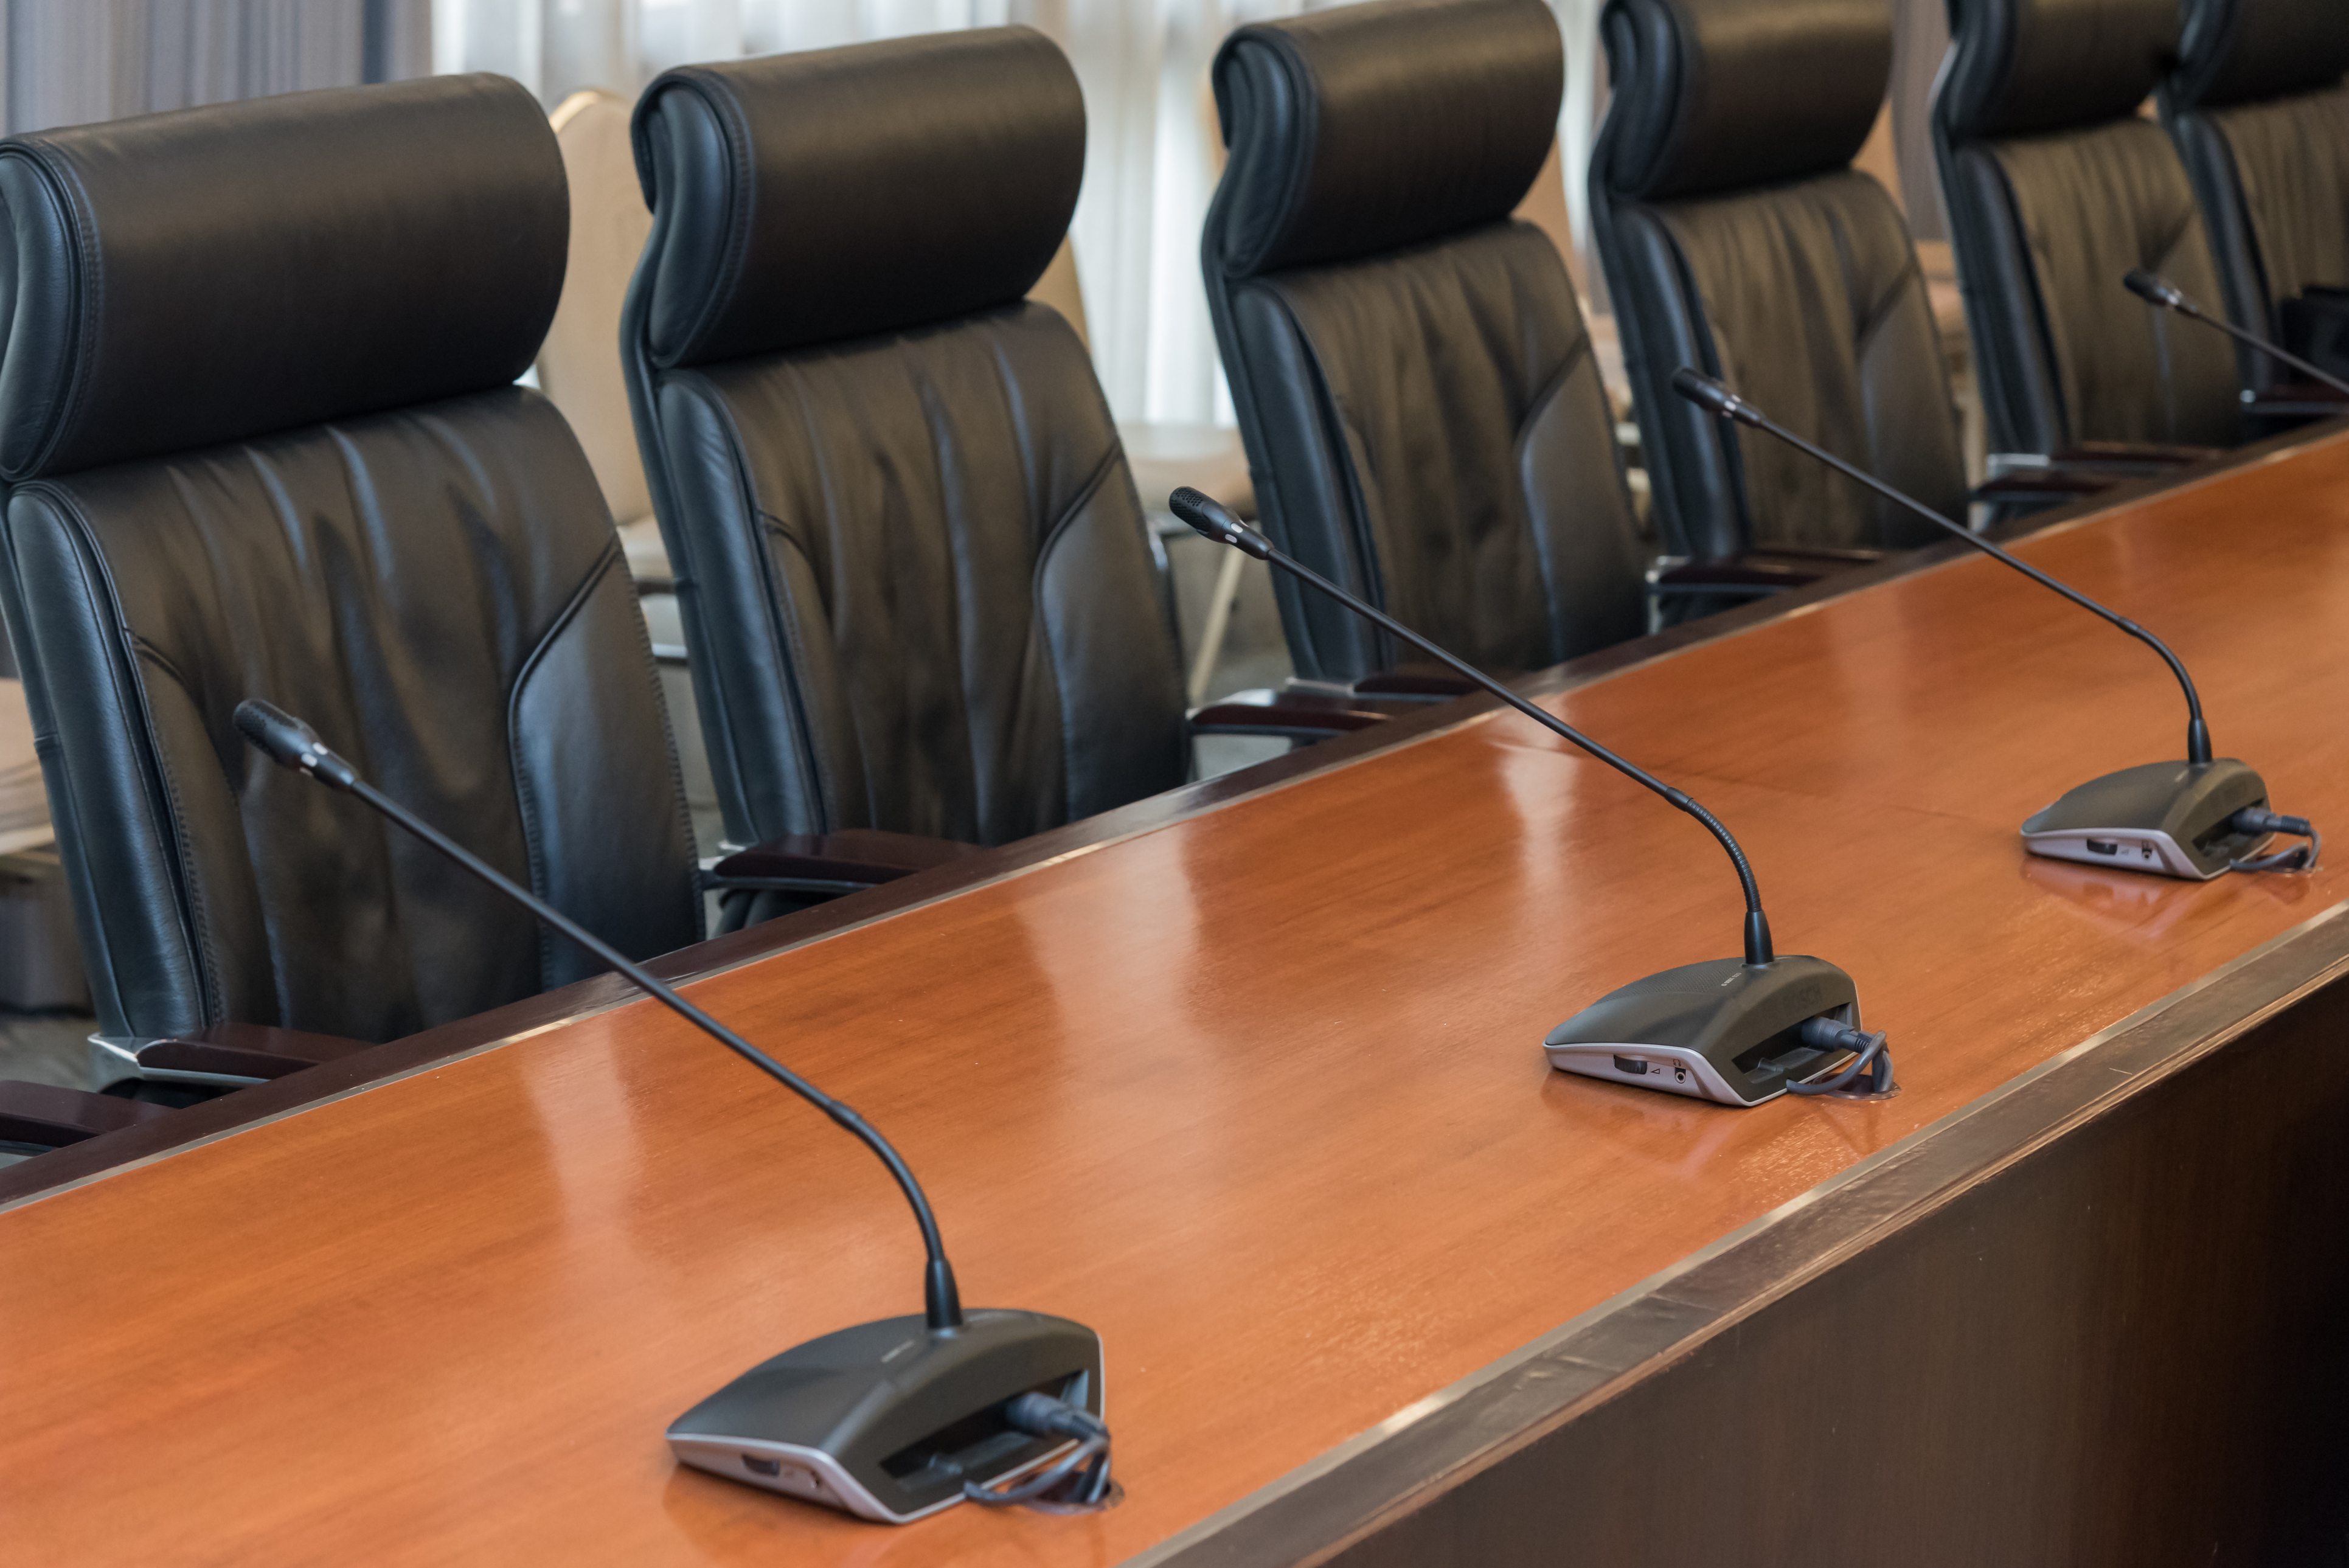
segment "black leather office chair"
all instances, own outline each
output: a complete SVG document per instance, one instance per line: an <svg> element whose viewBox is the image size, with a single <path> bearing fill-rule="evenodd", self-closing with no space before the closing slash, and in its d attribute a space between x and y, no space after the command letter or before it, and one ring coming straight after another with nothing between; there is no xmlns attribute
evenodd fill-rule
<svg viewBox="0 0 2349 1568"><path fill-rule="evenodd" d="M1215 60L1214 88L1230 155L1205 227L1202 269L1253 475L1260 521L1278 545L1482 667L1537 669L1641 632L1643 559L1598 367L1562 258L1541 231L1509 217L1541 168L1557 127L1564 60L1557 26L1542 0L1381 0L1235 31ZM1353 616L1275 576L1288 646L1300 678L1371 691L1400 653Z"/></svg>
<svg viewBox="0 0 2349 1568"><path fill-rule="evenodd" d="M236 704L259 696L305 717L380 786L630 954L648 956L698 939L702 924L691 838L648 648L611 521L572 431L538 394L512 385L536 351L563 281L566 211L563 170L543 112L516 83L477 75L277 98L17 138L0 144L0 191L13 232L8 335L0 348L0 593L31 710L100 1026L128 1072L198 1083L248 1081L517 999L590 971L576 949L355 804L266 762L231 727ZM75 1136L71 1116L49 1118L52 1142ZM26 1136L0 1104L0 1138Z"/></svg>
<svg viewBox="0 0 2349 1568"><path fill-rule="evenodd" d="M2231 321L2339 369L2349 368L2349 344L2340 341L2349 322L2349 6L2341 0L2188 0L2181 60L2160 93L2163 112L2196 191L2216 257L2220 302ZM2310 399L2319 388L2293 386L2293 373L2245 348L2239 358L2242 382L2271 397ZM2338 411L2332 399L2319 399L2315 409Z"/></svg>
<svg viewBox="0 0 2349 1568"><path fill-rule="evenodd" d="M2199 297L2219 286L2205 231L2178 154L2159 127L2137 114L2179 46L2179 0L1949 0L1953 40L1935 92L1931 127L1993 452L2063 455L2087 443L2131 443L2158 459L2151 446L2221 447L2238 442L2245 430L2233 353L2209 327L2148 307L2121 286L2122 276L2140 266L2163 273Z"/></svg>
<svg viewBox="0 0 2349 1568"><path fill-rule="evenodd" d="M1069 64L1041 35L1014 27L939 35L667 72L639 100L634 139L654 227L623 315L632 408L683 613L706 740L730 840L853 830L999 845L1182 783L1190 769L1179 654L1153 570L1144 519L1086 351L1065 320L1023 297L1061 243L1084 161L1083 103ZM1314 717L1315 734L1371 721L1344 713Z"/></svg>
<svg viewBox="0 0 2349 1568"><path fill-rule="evenodd" d="M1889 77L1894 35L1885 0L1610 0L1601 20L1613 87L1589 172L1591 214L1632 381L1660 533L1672 553L1722 561L1768 549L1871 552L1910 547L1940 536L1938 530L1774 440L1702 413L1670 390L1672 374L1686 366L1723 378L1785 424L1948 513L1962 513L1968 500L1961 438L1925 279L1902 211L1873 176L1850 167L1877 119Z"/></svg>

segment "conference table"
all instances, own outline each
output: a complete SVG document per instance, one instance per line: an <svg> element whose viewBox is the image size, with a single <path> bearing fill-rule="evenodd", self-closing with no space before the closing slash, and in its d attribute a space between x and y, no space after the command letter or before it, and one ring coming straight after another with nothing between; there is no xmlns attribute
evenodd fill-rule
<svg viewBox="0 0 2349 1568"><path fill-rule="evenodd" d="M2075 783L2181 752L2185 705L2148 650L1954 542L1531 676L1519 688L1709 805L1751 852L1780 947L1844 965L1897 1056L1898 1095L1726 1108L1552 1072L1539 1045L1554 1024L1636 976L1739 951L1738 888L1716 843L1638 786L1485 699L1464 699L670 956L693 997L865 1114L900 1146L934 1199L968 1303L1058 1313L1100 1331L1122 1502L1085 1517L961 1506L900 1530L868 1524L676 1466L661 1436L670 1419L752 1364L833 1328L919 1309L920 1245L881 1167L822 1117L608 975L0 1171L0 1556L16 1563L1111 1564L2330 1563L2348 1528L2349 851L2309 872L2180 882L2025 857L2016 826ZM2349 829L2349 436L2328 425L2023 530L2017 551L2158 630L2194 669L2220 750L2263 771L2277 809Z"/></svg>

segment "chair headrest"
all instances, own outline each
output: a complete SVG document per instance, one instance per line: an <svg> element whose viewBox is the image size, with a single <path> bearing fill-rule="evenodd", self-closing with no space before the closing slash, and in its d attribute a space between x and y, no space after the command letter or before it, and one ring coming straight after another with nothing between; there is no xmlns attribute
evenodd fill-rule
<svg viewBox="0 0 2349 1568"><path fill-rule="evenodd" d="M2282 97L2339 85L2349 73L2349 6L2341 0L2189 0L2184 28L2181 64L2169 83L2172 100L2180 108L2210 108Z"/></svg>
<svg viewBox="0 0 2349 1568"><path fill-rule="evenodd" d="M1232 278L1384 252L1509 215L1540 170L1555 135L1563 87L1564 46L1544 0L1375 0L1236 30L1216 57L1212 79L1230 158L1216 201L1221 222L1209 258Z"/></svg>
<svg viewBox="0 0 2349 1568"><path fill-rule="evenodd" d="M1059 48L1032 28L1005 27L933 35L672 70L657 78L639 101L633 128L637 172L657 219L639 288L646 350L662 369L847 339L947 320L1019 299L1049 265L1072 215L1084 166L1085 115L1077 79Z"/></svg>
<svg viewBox="0 0 2349 1568"><path fill-rule="evenodd" d="M1773 182L1847 167L1865 143L1883 107L1894 52L1892 17L1886 0L1609 0L1602 26L1611 72L1609 157L1602 173L1611 192L1636 199L1659 200Z"/></svg>
<svg viewBox="0 0 2349 1568"><path fill-rule="evenodd" d="M555 139L532 95L508 78L481 75L294 94L12 138L0 142L0 197L9 214L14 262L0 281L0 476L13 481L202 446L508 384L527 368L555 307L564 267L568 201Z"/></svg>
<svg viewBox="0 0 2349 1568"><path fill-rule="evenodd" d="M1935 113L1950 135L1961 140L2026 135L2119 121L2133 116L2174 62L2180 36L2178 0L1949 0L1953 53L1936 98Z"/></svg>

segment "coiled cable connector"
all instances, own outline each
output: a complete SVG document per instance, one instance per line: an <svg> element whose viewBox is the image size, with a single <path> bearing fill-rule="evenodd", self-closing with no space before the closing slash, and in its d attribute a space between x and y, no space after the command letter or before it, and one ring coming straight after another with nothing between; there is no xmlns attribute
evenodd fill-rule
<svg viewBox="0 0 2349 1568"><path fill-rule="evenodd" d="M2230 870L2248 872L2275 870L2306 872L2315 870L2321 852L2321 837L2308 820L2276 814L2261 808L2248 808L2234 814L2228 825L2232 831L2248 836L2282 834L2305 839L2307 842L2271 855L2230 861Z"/></svg>
<svg viewBox="0 0 2349 1568"><path fill-rule="evenodd" d="M1816 1083L1788 1083L1788 1092L1806 1096L1855 1093L1875 1096L1888 1095L1896 1088L1892 1063L1884 1032L1867 1032L1822 1016L1804 1022L1797 1033L1804 1044L1823 1051L1844 1050L1855 1053L1854 1059L1834 1077ZM1864 1073L1868 1078L1865 1089L1853 1088Z"/></svg>
<svg viewBox="0 0 2349 1568"><path fill-rule="evenodd" d="M1015 1397L1003 1408L1003 1419L1014 1429L1037 1436L1077 1439L1076 1446L1056 1462L1000 1491L967 1480L963 1493L968 1501L990 1507L1020 1504L1052 1512L1086 1512L1113 1505L1121 1494L1111 1479L1110 1430L1101 1419L1085 1409L1044 1394L1032 1392Z"/></svg>

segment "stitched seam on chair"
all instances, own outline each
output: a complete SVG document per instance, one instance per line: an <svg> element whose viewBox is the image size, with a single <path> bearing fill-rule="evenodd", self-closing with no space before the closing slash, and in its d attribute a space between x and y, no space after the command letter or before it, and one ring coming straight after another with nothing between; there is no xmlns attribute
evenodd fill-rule
<svg viewBox="0 0 2349 1568"><path fill-rule="evenodd" d="M665 541L673 533L683 551L688 575L677 577L675 586L688 646L688 672L696 702L705 686L713 695L718 722L713 727L702 714L702 744L723 806L727 790L748 816L750 802L740 759L741 741L729 720L723 661L692 654L697 643L705 652L713 645L703 624L706 580L692 565L694 517L667 470L669 432L660 404L661 394L674 387L682 396L709 401L692 387L707 387L707 377L691 368L661 374L661 380L648 391L645 428L652 434L647 457L657 459L670 518L661 525ZM688 586L694 609L688 615Z"/></svg>
<svg viewBox="0 0 2349 1568"><path fill-rule="evenodd" d="M1701 53L1684 34L1681 18L1671 6L1661 6L1672 37L1674 58L1674 114L1661 146L1672 149L1685 131L1693 113L1692 105L1697 96L1695 77ZM1651 190L1640 197L1644 202L1664 199L1664 194L1655 190L1665 170L1661 160L1647 170Z"/></svg>
<svg viewBox="0 0 2349 1568"><path fill-rule="evenodd" d="M1982 149L1986 164L1995 178L2010 222L2010 233L2028 273L2028 297L2024 304L2035 330L2040 360L2047 373L2047 388L2060 428L2048 434L2064 438L2048 441L2050 447L2066 445L2074 430L2074 420L2063 386L2038 267L2032 263L2028 233L2019 198L2003 161L1992 148Z"/></svg>
<svg viewBox="0 0 2349 1568"><path fill-rule="evenodd" d="M54 456L80 418L90 397L98 324L104 300L103 275L97 263L98 248L86 191L71 165L47 142L30 139L21 144L35 162L50 176L58 202L73 226L76 253L70 282L82 303L79 339L72 379L65 401L65 412L27 469L36 474Z"/></svg>
<svg viewBox="0 0 2349 1568"><path fill-rule="evenodd" d="M1312 366L1314 403L1348 499L1350 513L1344 533L1352 541L1355 563L1362 574L1363 597L1383 610L1387 609L1381 564L1377 556L1362 481L1346 438L1348 428L1331 387L1328 370L1318 346L1283 293L1273 291L1270 298L1288 320L1304 356ZM1389 634L1374 629L1371 632L1372 652L1382 665L1395 662Z"/></svg>
<svg viewBox="0 0 2349 1568"><path fill-rule="evenodd" d="M741 285L750 237L755 194L750 176L750 131L747 117L735 97L716 77L696 70L678 78L736 133L727 138L729 160L740 201L729 203L730 232L727 236L719 278L721 286L714 290L680 348L679 360L705 346L701 341L733 301Z"/></svg>
<svg viewBox="0 0 2349 1568"><path fill-rule="evenodd" d="M156 733L140 679L142 718L173 826L175 858L181 863L183 897L194 926L196 949L205 990L204 1011L208 1020L226 1016L226 994L211 939L212 924L199 878L191 861L191 839L181 791L168 756ZM155 653L156 662L201 711L194 691L179 671L134 632L124 629L135 661L140 652Z"/></svg>
<svg viewBox="0 0 2349 1568"><path fill-rule="evenodd" d="M1297 225L1299 200L1318 152L1318 119L1307 111L1317 99L1319 82L1302 49L1292 37L1277 29L1268 29L1257 36L1268 44L1276 65L1288 77L1298 122L1296 154L1283 175L1280 208L1283 220L1268 238L1249 271L1259 273L1267 259L1277 254Z"/></svg>
<svg viewBox="0 0 2349 1568"><path fill-rule="evenodd" d="M1674 227L1657 211L1652 225L1662 240L1672 263L1675 278L1708 375L1717 377L1723 374L1718 346L1689 257ZM1743 463L1742 440L1725 421L1708 421L1706 428L1721 450L1735 511L1733 521L1740 542L1750 549L1754 540L1754 511ZM1697 535L1692 524L1694 520L1682 519L1683 536L1692 541Z"/></svg>
<svg viewBox="0 0 2349 1568"><path fill-rule="evenodd" d="M1241 294L1251 288L1260 292L1289 320L1290 330L1302 341L1302 335L1278 287L1257 278L1227 283L1224 309L1232 317L1233 361L1243 368L1234 389L1237 409L1242 386L1252 406L1255 400L1253 370L1246 366L1246 353L1239 336L1237 304ZM1278 469L1268 460L1260 475L1252 453L1249 466L1258 520L1277 542L1295 543L1295 534L1281 495ZM1284 633L1295 642L1301 641L1315 670L1325 669L1329 662L1314 642L1309 621L1300 613L1292 630L1287 614L1283 614ZM1251 410L1262 440L1263 416L1259 407ZM1274 573L1278 595L1283 573Z"/></svg>
<svg viewBox="0 0 2349 1568"><path fill-rule="evenodd" d="M57 515L78 533L82 548L73 552L78 571L95 572L98 591L88 596L109 614L127 665L117 679L126 681L155 779L171 818L171 853L178 872L176 890L188 948L196 969L200 1007L205 1019L217 1020L225 1011L224 991L209 936L210 922L190 852L186 817L159 737L139 663L140 638L126 623L119 594L92 529L69 492L45 484L39 493L56 505ZM167 661L163 665L194 704L196 696Z"/></svg>
<svg viewBox="0 0 2349 1568"><path fill-rule="evenodd" d="M1872 305L1861 322L1855 338L1855 348L1858 357L1864 359L1877 335L1894 316L1903 296L1908 293L1911 279L1922 281L1921 264L1912 254L1909 263L1898 275L1894 283Z"/></svg>
<svg viewBox="0 0 2349 1568"><path fill-rule="evenodd" d="M802 617L784 614L783 585L777 573L770 536L780 538L808 559L812 578L815 562L794 542L779 517L759 506L746 460L747 445L730 402L713 395L707 399L708 407L725 428L740 510L754 521L753 554L762 583L761 604L789 706L789 721L798 734L797 754L785 759L802 770L802 787L819 818L811 827L814 832L833 831L838 825L838 801L826 787L826 772L813 719L806 677L809 663L799 624ZM823 449L809 416L816 402L801 365L784 361L801 414L802 426L821 471ZM828 475L823 476L828 506L831 488Z"/></svg>
<svg viewBox="0 0 2349 1568"><path fill-rule="evenodd" d="M510 689L506 704L506 731L510 770L522 819L531 891L542 898L547 898L546 862L541 834L540 813L528 775L523 768L518 720L521 698L540 665L615 564L625 558L616 535L607 544L582 583L524 660ZM540 989L546 989L554 947L554 934L542 923L533 921L539 953Z"/></svg>
<svg viewBox="0 0 2349 1568"><path fill-rule="evenodd" d="M2209 120L2208 139L2214 142L2232 178L2236 222L2248 242L2244 245L2264 309L2262 321L2257 324L2263 331L2275 326L2279 307L2261 235L2251 211L2250 191L2233 140L2214 120ZM2209 237L2215 253L2217 237L2214 232Z"/></svg>
<svg viewBox="0 0 2349 1568"><path fill-rule="evenodd" d="M1592 357L1593 350L1587 322L1576 344L1528 406L1528 410L1513 434L1512 455L1517 483L1523 488L1526 449L1533 428L1564 390L1573 373ZM1547 530L1534 525L1530 495L1521 495L1529 532L1541 567L1545 587L1557 579L1557 565ZM1550 655L1554 660L1562 657L1571 634L1562 604L1547 603L1552 634ZM1613 445L1612 407L1608 408L1609 445ZM1618 485L1622 483L1619 468L1616 475Z"/></svg>
<svg viewBox="0 0 2349 1568"><path fill-rule="evenodd" d="M1077 495L1054 521L1038 550L1030 581L1031 624L1042 641L1052 672L1055 702L1059 709L1060 748L1062 759L1062 817L1072 815L1074 808L1071 784L1076 775L1076 743L1073 726L1069 722L1064 676L1046 614L1042 587L1051 555L1123 457L1123 449L1113 438L1104 455Z"/></svg>

